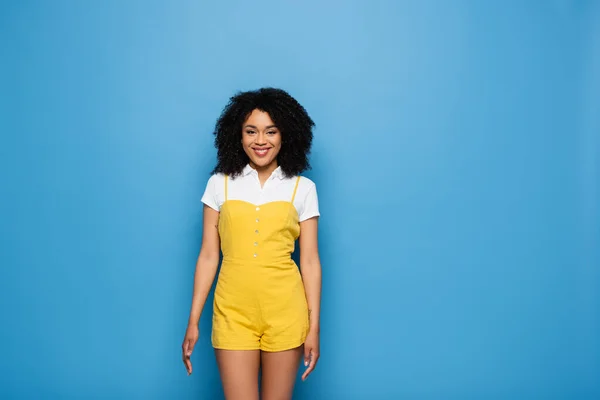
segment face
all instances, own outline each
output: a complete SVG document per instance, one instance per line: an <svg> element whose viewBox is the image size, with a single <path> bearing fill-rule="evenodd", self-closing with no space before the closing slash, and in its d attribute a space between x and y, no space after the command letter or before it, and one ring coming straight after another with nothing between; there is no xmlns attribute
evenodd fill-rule
<svg viewBox="0 0 600 400"><path fill-rule="evenodd" d="M281 134L279 130L271 119L269 114L258 110L254 110L243 124L242 131L242 145L250 160L250 164L255 168L262 169L272 167L275 169L277 165L277 156L281 148Z"/></svg>

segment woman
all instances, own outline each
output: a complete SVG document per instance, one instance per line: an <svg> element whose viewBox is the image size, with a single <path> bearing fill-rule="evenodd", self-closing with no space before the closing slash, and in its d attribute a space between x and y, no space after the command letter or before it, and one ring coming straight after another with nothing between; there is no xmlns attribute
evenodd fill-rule
<svg viewBox="0 0 600 400"><path fill-rule="evenodd" d="M321 269L318 250L317 229L319 210L315 183L300 174L309 168L308 156L312 142L313 122L303 107L284 90L265 88L256 91L244 92L233 97L223 111L215 127L215 142L218 162L207 184L202 200L204 204L204 217L202 246L197 262L191 311L182 347L184 363L189 374L193 373L190 358L199 334L198 323L217 270L221 250L223 259L214 295L212 341L226 399L259 399L259 368L261 372L261 395L262 400L291 398L300 362L303 358L306 369L301 377L304 381L315 367L319 356L319 319L321 288ZM300 269L291 258L297 238L300 249Z"/></svg>

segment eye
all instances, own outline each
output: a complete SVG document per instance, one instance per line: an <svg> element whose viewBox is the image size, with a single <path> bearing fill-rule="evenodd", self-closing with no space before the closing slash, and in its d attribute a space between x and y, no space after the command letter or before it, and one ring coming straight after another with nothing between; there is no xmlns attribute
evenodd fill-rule
<svg viewBox="0 0 600 400"><path fill-rule="evenodd" d="M251 135L255 133L255 131L251 130L246 131L246 133L250 135Z"/></svg>
<svg viewBox="0 0 600 400"><path fill-rule="evenodd" d="M272 135L278 134L277 133L277 131L270 131L268 132L267 133L267 134Z"/></svg>

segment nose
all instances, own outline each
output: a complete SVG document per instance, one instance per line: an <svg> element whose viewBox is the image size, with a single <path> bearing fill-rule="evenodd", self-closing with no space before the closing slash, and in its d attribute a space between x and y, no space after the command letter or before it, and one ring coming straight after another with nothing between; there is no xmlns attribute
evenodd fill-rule
<svg viewBox="0 0 600 400"><path fill-rule="evenodd" d="M266 138L266 134L262 132L259 132L256 137L255 143L258 145L263 145L267 143Z"/></svg>

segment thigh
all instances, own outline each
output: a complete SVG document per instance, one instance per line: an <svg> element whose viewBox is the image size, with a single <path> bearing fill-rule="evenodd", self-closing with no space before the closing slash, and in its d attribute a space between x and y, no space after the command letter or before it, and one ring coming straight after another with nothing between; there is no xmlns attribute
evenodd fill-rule
<svg viewBox="0 0 600 400"><path fill-rule="evenodd" d="M292 395L303 352L303 346L294 349L277 352L261 352L262 366L261 391L261 400L277 400L292 399Z"/></svg>
<svg viewBox="0 0 600 400"><path fill-rule="evenodd" d="M279 352L297 348L303 344L309 330L309 321L307 301L302 282L298 273L296 279L289 279L273 285L267 288L263 301L263 306L261 316L265 329L260 339L260 350L267 352Z"/></svg>
<svg viewBox="0 0 600 400"><path fill-rule="evenodd" d="M257 350L226 350L216 349L215 352L220 375L226 400L258 400L258 379L260 363L260 352Z"/></svg>

